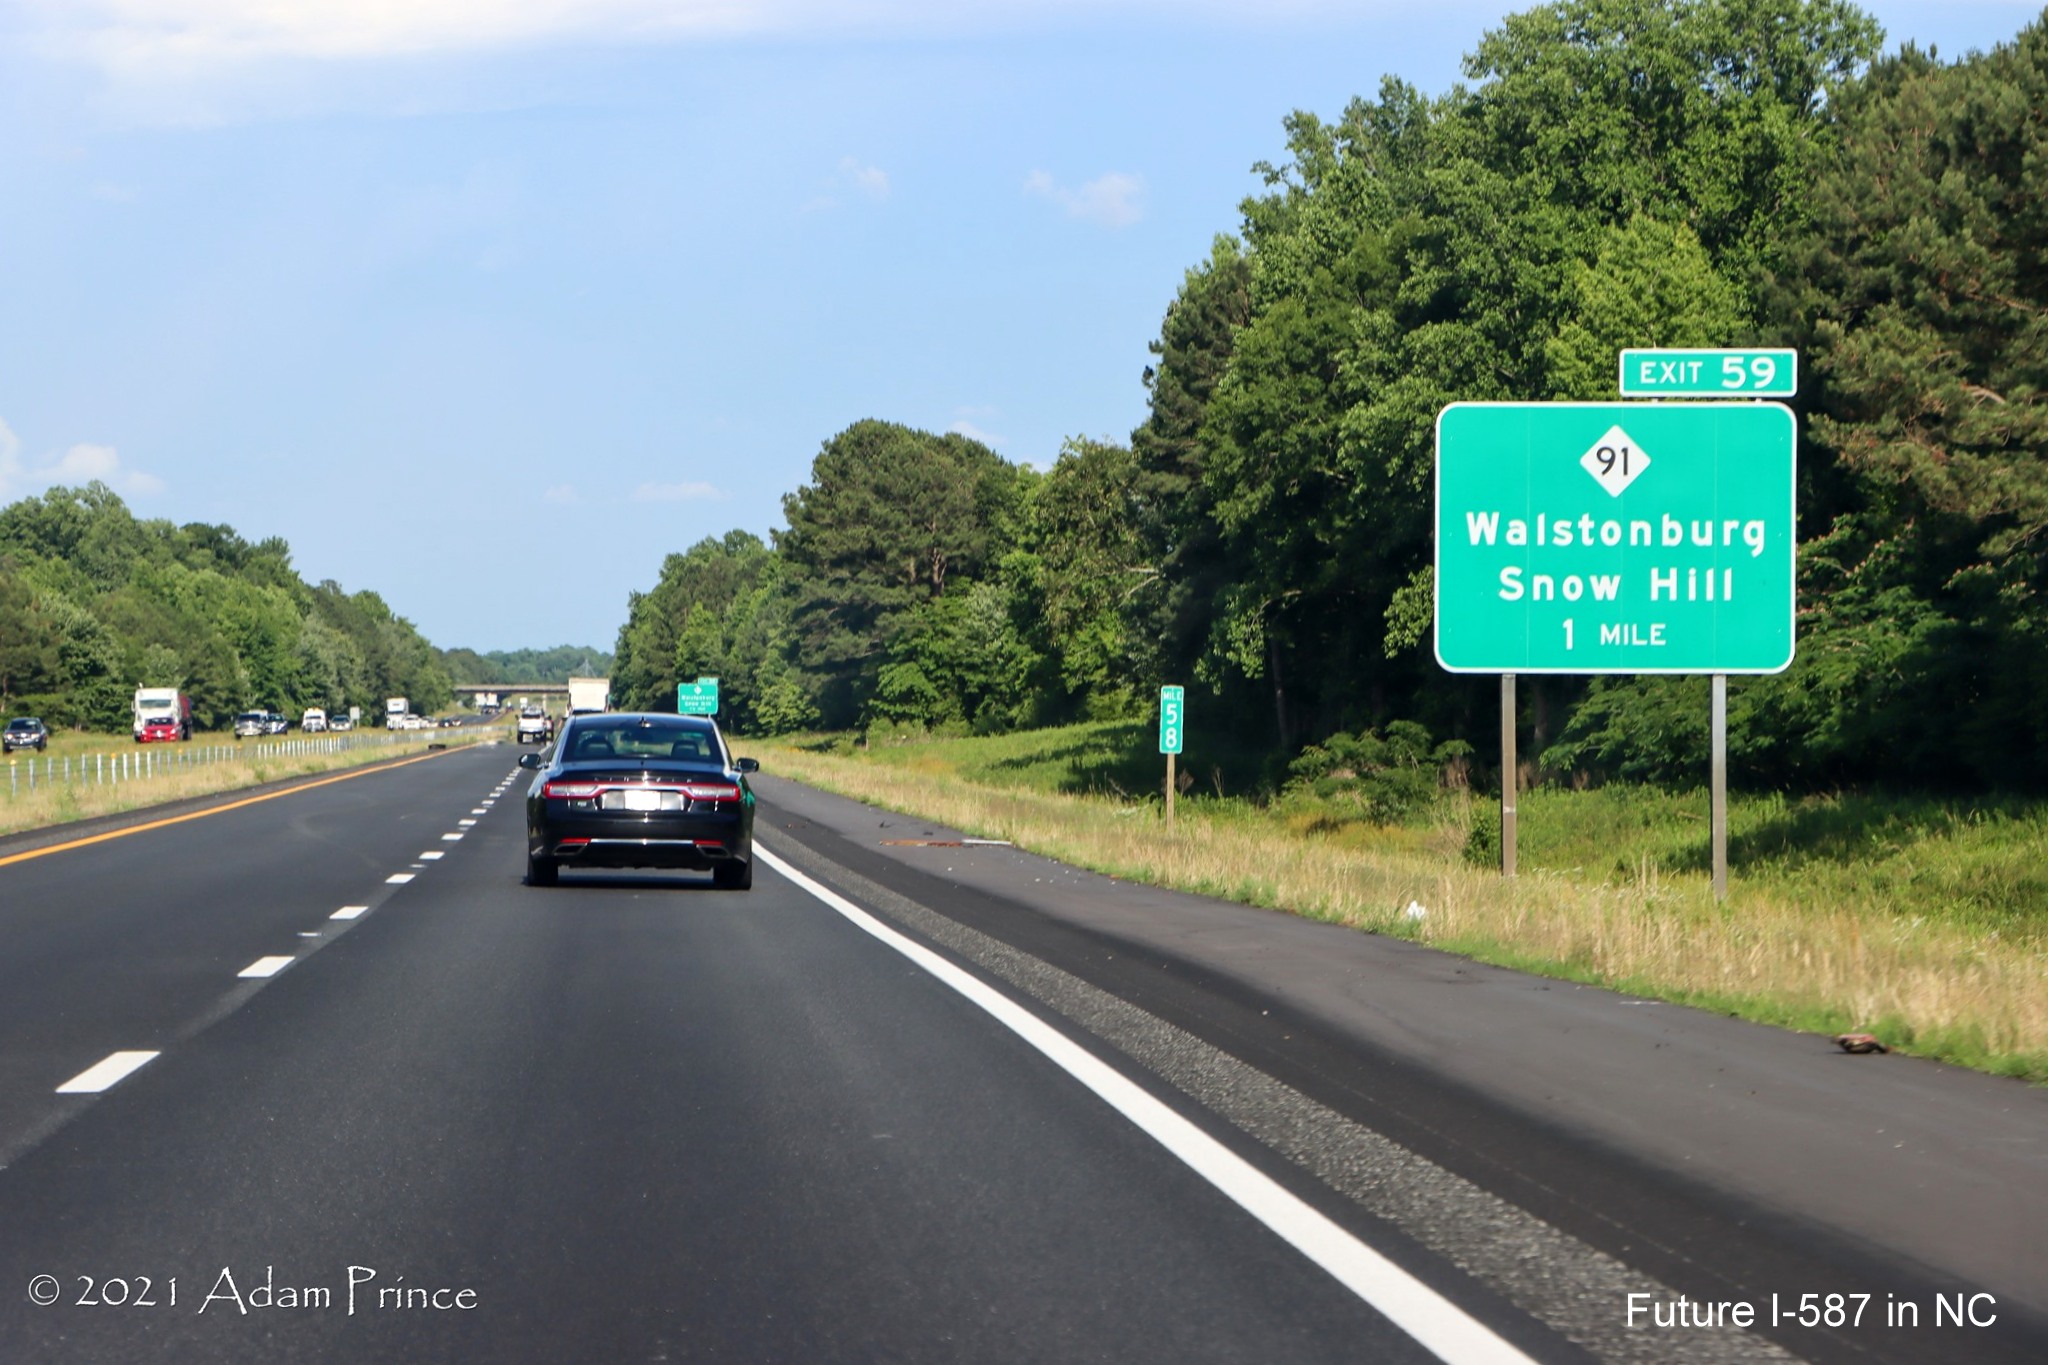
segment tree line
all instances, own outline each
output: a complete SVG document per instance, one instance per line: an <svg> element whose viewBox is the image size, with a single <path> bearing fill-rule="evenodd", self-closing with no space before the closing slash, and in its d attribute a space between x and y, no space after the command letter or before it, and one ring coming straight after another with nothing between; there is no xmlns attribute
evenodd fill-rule
<svg viewBox="0 0 2048 1365"><path fill-rule="evenodd" d="M292 569L288 544L275 537L251 544L228 526L137 519L113 491L96 482L83 488L55 488L0 509L0 712L38 715L51 725L115 731L127 729L136 687L179 687L191 697L198 725L219 729L244 709L345 711L351 704L379 716L386 696L404 695L420 710L439 709L452 698L449 672L432 646L373 591L347 592L331 580L310 586Z"/></svg>
<svg viewBox="0 0 2048 1365"><path fill-rule="evenodd" d="M529 648L501 651L479 651L460 647L441 651L440 658L450 677L456 684L563 684L572 676L608 677L614 662L612 654L585 646L563 645L544 649Z"/></svg>
<svg viewBox="0 0 2048 1365"><path fill-rule="evenodd" d="M720 675L731 717L744 729L910 725L996 730L1082 717L1148 717L1160 682L1192 683L1191 712L1265 749L1275 774L1296 754L1352 754L1399 722L1405 752L1492 734L1496 688L1441 672L1431 651L1433 418L1455 399L1614 399L1622 346L1794 345L1802 354L1798 659L1788 672L1731 687L1730 754L1750 780L1793 787L1876 780L2039 787L2048 732L2035 685L2047 676L2048 434L2048 28L2038 19L2008 44L1949 63L1914 47L1883 57L1879 25L1845 0L1564 0L1506 18L1464 60L1465 82L1434 98L1393 77L1331 121L1300 111L1285 119L1285 152L1167 306L1145 381L1150 413L1128 442L1071 439L1047 471L1013 465L966 437L865 420L827 440L769 543L740 530L669 557L655 586L634 596L617 646L616 686L633 705L672 707L676 680ZM1705 678L1544 678L1521 688L1528 734L1549 773L1693 782L1707 765Z"/></svg>

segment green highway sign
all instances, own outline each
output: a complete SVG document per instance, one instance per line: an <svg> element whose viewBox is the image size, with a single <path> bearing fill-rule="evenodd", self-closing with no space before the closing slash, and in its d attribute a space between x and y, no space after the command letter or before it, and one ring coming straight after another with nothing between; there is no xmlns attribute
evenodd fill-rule
<svg viewBox="0 0 2048 1365"><path fill-rule="evenodd" d="M1160 688L1159 753L1169 755L1179 755L1183 750L1184 728L1184 686L1168 685Z"/></svg>
<svg viewBox="0 0 2048 1365"><path fill-rule="evenodd" d="M1440 413L1437 424L1435 610L1436 658L1449 671L1501 673L1775 673L1793 660L1795 587L1795 422L1790 410L1777 403L1730 403L1454 403Z"/></svg>
<svg viewBox="0 0 2048 1365"><path fill-rule="evenodd" d="M1625 397L1789 397L1796 392L1797 351L1790 349L1727 350L1721 349L1624 349L1620 354L1620 393Z"/></svg>
<svg viewBox="0 0 2048 1365"><path fill-rule="evenodd" d="M714 677L699 677L695 683L678 683L678 713L686 715L715 715L719 708L718 679Z"/></svg>

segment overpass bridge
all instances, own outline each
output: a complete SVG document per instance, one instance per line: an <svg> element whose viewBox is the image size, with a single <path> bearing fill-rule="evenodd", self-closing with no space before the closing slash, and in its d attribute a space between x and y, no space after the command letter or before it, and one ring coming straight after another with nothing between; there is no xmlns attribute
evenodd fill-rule
<svg viewBox="0 0 2048 1365"><path fill-rule="evenodd" d="M456 684L453 689L457 695L472 698L486 692L497 694L501 705L509 705L519 697L567 699L568 693L567 683L476 683L472 684Z"/></svg>

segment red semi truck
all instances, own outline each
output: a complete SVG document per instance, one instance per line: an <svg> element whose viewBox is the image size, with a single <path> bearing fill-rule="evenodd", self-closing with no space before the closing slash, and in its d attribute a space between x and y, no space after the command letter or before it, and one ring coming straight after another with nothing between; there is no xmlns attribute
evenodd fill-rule
<svg viewBox="0 0 2048 1365"><path fill-rule="evenodd" d="M133 695L133 733L137 743L190 740L192 707L190 699L175 688L139 688Z"/></svg>

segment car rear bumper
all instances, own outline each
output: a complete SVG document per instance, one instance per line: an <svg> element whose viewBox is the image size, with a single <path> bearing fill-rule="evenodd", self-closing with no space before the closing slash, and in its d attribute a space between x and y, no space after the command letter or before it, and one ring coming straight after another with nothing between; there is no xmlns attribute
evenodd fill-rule
<svg viewBox="0 0 2048 1365"><path fill-rule="evenodd" d="M531 856L560 860L565 866L648 867L704 870L725 862L751 859L751 828L735 814L693 813L682 819L638 820L612 818L565 819L529 828L528 849Z"/></svg>
<svg viewBox="0 0 2048 1365"><path fill-rule="evenodd" d="M707 870L724 863L747 859L751 849L737 848L716 840L620 839L594 839L584 842L558 839L544 855L558 860L564 867L651 868L682 870Z"/></svg>

